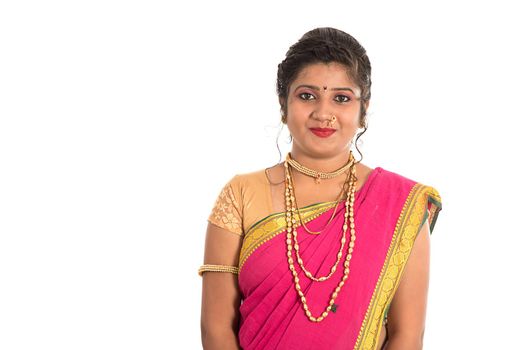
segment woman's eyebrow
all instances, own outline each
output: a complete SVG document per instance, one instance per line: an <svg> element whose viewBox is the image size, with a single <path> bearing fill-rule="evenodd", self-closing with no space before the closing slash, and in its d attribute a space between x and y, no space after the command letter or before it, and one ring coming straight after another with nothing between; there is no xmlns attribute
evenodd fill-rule
<svg viewBox="0 0 524 350"><path fill-rule="evenodd" d="M309 88L320 92L321 88L317 86L305 84L303 84L296 87L295 91L301 87L304 87ZM350 91L354 94L356 93L349 87L337 87L335 88L328 89L331 91Z"/></svg>

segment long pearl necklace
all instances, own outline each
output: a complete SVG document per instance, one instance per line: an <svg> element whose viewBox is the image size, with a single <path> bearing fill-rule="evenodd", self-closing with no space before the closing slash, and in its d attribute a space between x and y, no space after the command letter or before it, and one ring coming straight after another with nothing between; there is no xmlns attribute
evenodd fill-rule
<svg viewBox="0 0 524 350"><path fill-rule="evenodd" d="M355 168L354 163L351 168L352 179L348 189L347 198L345 204L345 209L343 231L343 235L341 241L341 247L337 255L337 260L330 272L327 276L315 277L305 267L303 261L300 256L297 235L297 223L295 217L297 210L296 205L296 201L287 160L285 163L286 187L285 193L286 197L286 214L287 232L286 239L289 268L293 276L296 289L306 315L311 322L321 322L326 317L333 308L334 303L341 289L349 275L349 267L356 238L354 220L354 198L356 183ZM336 270L336 268L342 256L343 247L346 241L346 234L348 227L348 217L351 237L348 247L348 252L344 264L344 275L332 294L329 302L323 313L317 317L313 316L307 304L306 298L300 286L298 274L294 266L293 253L294 248L298 263L305 275L314 281L321 282L330 278Z"/></svg>

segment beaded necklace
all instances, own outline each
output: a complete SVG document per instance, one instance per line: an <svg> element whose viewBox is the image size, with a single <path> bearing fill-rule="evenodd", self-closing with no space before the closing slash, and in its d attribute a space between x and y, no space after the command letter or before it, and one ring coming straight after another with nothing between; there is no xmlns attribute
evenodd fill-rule
<svg viewBox="0 0 524 350"><path fill-rule="evenodd" d="M350 165L351 178L347 192L347 198L345 202L345 209L343 230L343 234L341 240L341 246L337 254L336 262L331 269L329 274L325 276L317 277L307 270L300 255L297 234L297 221L294 216L299 212L296 203L295 191L291 177L288 162L286 158L285 167L285 179L286 187L285 191L287 232L286 237L288 265L293 277L296 289L306 315L311 322L320 322L328 316L330 311L335 309L334 303L350 272L349 268L355 243L356 237L354 219L354 203L356 183L356 168L353 161ZM330 278L334 273L342 257L342 253L346 240L346 234L349 226L351 237L348 246L348 251L344 263L344 273L342 279L334 290L324 312L318 317L313 316L308 306L306 297L302 291L299 281L298 273L294 265L293 250L294 249L298 264L307 277L316 282L323 282Z"/></svg>

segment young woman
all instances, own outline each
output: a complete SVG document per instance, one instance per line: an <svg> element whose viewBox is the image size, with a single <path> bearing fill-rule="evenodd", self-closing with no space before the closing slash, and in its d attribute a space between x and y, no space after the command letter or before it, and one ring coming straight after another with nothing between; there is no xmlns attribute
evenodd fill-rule
<svg viewBox="0 0 524 350"><path fill-rule="evenodd" d="M349 34L333 28L317 28L307 33L289 49L284 60L278 67L277 88L283 123L287 125L292 136L292 148L285 161L270 168L235 176L224 186L209 217L203 266L198 271L203 277L202 312L202 341L205 349L422 349L429 276L429 237L441 208L441 200L437 190L380 167L370 168L354 158L352 146L367 129L366 114L370 99L371 67L365 49Z"/></svg>

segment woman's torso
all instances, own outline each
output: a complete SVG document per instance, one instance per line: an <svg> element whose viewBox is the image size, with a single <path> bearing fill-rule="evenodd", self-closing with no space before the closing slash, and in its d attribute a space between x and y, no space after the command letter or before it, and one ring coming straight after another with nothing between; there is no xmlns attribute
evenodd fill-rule
<svg viewBox="0 0 524 350"><path fill-rule="evenodd" d="M243 204L243 226L244 232L248 232L252 226L269 216L280 213L285 212L285 196L284 171L282 163L271 168L257 171L247 174L242 175L244 183L242 196ZM339 197L344 181L344 176L330 181L324 181L324 183L316 184L312 178L304 177L298 178L295 173L296 198L298 207L303 208L317 203L330 202L334 205ZM356 190L357 194L367 183L369 178L375 173L381 172L382 168L377 168L373 169L362 164L357 165L357 181ZM381 349L386 339L386 326L383 324L380 332L378 349Z"/></svg>

